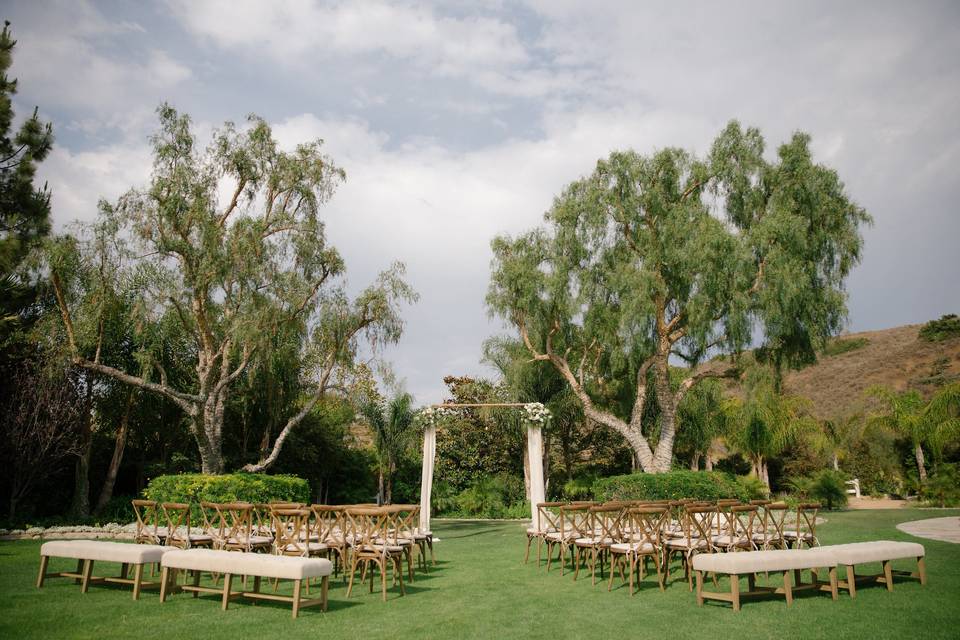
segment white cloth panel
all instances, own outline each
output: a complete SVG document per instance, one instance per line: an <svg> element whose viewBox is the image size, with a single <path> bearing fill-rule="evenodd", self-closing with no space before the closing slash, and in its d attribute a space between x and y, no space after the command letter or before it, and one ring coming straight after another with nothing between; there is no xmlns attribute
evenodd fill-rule
<svg viewBox="0 0 960 640"><path fill-rule="evenodd" d="M545 501L545 493L543 467L543 448L541 427L534 423L527 423L527 447L529 459L530 481L531 519L533 529L540 531L538 504Z"/></svg>
<svg viewBox="0 0 960 640"><path fill-rule="evenodd" d="M436 435L436 425L425 426L424 434L420 505L420 530L424 532L430 531L431 506L431 496L434 471Z"/></svg>

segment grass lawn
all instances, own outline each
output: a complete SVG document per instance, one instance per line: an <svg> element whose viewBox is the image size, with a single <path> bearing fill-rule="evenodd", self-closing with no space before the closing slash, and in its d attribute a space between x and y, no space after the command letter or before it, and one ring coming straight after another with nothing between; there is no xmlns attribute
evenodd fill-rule
<svg viewBox="0 0 960 640"><path fill-rule="evenodd" d="M235 601L226 612L220 611L218 597L178 594L161 606L156 589L146 590L138 603L131 600L129 589L93 585L86 596L68 579L51 579L41 591L35 588L39 543L31 541L0 542L0 638L198 638L202 640L276 637L291 638L550 638L654 637L659 638L835 638L862 637L885 638L958 638L960 628L960 545L926 540L928 585L923 589L916 580L902 579L889 594L882 585L860 587L856 601L842 593L837 603L825 593L800 593L791 609L781 599L746 600L741 613L735 614L727 603L709 603L700 609L677 570L665 593L658 592L655 580L648 576L639 592L631 598L625 585L608 594L605 584L592 586L588 575L575 583L570 575L522 564L525 539L520 522L436 522L438 566L427 575L419 574L403 598L393 589L386 604L362 587L347 601L345 586L338 580L332 582L329 612L306 608L298 620L291 620L289 605ZM879 539L918 541L894 528L901 521L960 514L956 511L901 510L828 513L818 532L823 544ZM69 560L51 561L51 570L74 567ZM913 570L916 563L903 562L894 567Z"/></svg>

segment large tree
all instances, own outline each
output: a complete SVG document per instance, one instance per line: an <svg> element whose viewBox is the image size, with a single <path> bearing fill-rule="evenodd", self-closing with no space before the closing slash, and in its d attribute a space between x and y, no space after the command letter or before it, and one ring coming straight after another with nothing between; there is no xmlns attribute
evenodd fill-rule
<svg viewBox="0 0 960 640"><path fill-rule="evenodd" d="M167 398L187 414L199 451L203 473L223 472L222 442L225 411L232 389L273 337L295 327L310 388L299 411L290 416L261 462L245 468L260 472L274 463L287 436L325 394L344 381L364 337L374 346L397 339L403 329L398 304L416 297L403 279L403 265L396 264L369 287L350 300L340 277L345 268L339 253L327 241L319 212L345 174L321 151L321 140L298 145L292 152L279 148L266 121L252 115L244 128L226 122L205 150L199 147L187 116L164 104L159 110L160 129L153 138L154 168L148 187L129 191L114 204L101 201L98 219L79 241L61 240L49 252L50 275L72 359L79 367ZM120 291L134 290L141 301L129 320L134 327L148 327L172 316L179 334L184 336L194 375L188 385L174 385L159 356L166 338L144 341L138 357L140 368L135 373L103 362L103 302Z"/></svg>
<svg viewBox="0 0 960 640"><path fill-rule="evenodd" d="M703 157L672 147L644 156L632 151L616 152L598 163L594 173L566 186L545 216L548 225L517 237L498 236L492 243L494 256L488 302L492 311L514 324L533 358L551 363L575 392L588 418L624 435L645 472L661 472L671 468L678 404L699 380L732 374L729 363L703 363L707 357L720 353L737 354L759 335L777 363L809 357L817 346L839 329L846 315L843 281L861 254L860 226L870 218L849 199L836 172L813 161L807 135L798 133L768 162L760 133L731 121ZM602 386L612 372L631 378L629 409L602 401ZM650 388L654 391L660 417L656 443L641 429ZM670 383L670 361L684 360L690 366L678 386Z"/></svg>
<svg viewBox="0 0 960 640"><path fill-rule="evenodd" d="M0 352L9 352L11 336L21 324L24 312L34 301L35 289L19 268L24 257L50 229L50 193L46 186L38 188L33 185L38 164L47 156L53 144L52 126L39 120L37 109L21 123L16 132L12 131L14 116L12 98L17 90L17 80L7 77L16 41L12 38L7 21L0 35Z"/></svg>

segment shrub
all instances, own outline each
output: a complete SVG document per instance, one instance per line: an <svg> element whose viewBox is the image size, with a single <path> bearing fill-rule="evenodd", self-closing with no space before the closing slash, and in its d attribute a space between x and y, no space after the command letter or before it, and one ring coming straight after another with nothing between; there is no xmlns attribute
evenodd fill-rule
<svg viewBox="0 0 960 640"><path fill-rule="evenodd" d="M820 472L813 479L811 497L819 502L824 507L829 510L838 509L847 506L848 496L845 483L846 475L840 472L827 469Z"/></svg>
<svg viewBox="0 0 960 640"><path fill-rule="evenodd" d="M527 509L523 482L518 478L501 474L501 475L483 477L459 494L456 499L459 510L458 515L469 517L491 518L522 517L527 514ZM516 515L522 511L522 515Z"/></svg>
<svg viewBox="0 0 960 640"><path fill-rule="evenodd" d="M185 502L193 504L191 519L199 523L199 505L200 501L221 502L240 501L254 503L265 503L276 500L306 503L311 499L310 488L307 481L296 476L236 473L223 475L187 474L157 476L152 479L143 493L146 498L159 502Z"/></svg>
<svg viewBox="0 0 960 640"><path fill-rule="evenodd" d="M936 320L932 320L926 323L919 331L919 337L927 341L936 342L953 338L960 337L960 318L955 314L947 314Z"/></svg>
<svg viewBox="0 0 960 640"><path fill-rule="evenodd" d="M813 481L812 477L806 476L801 476L790 479L787 483L788 488L793 496L802 500L806 500L811 498L813 491Z"/></svg>
<svg viewBox="0 0 960 640"><path fill-rule="evenodd" d="M941 508L960 504L960 472L958 472L957 465L949 464L941 464L935 474L923 484L922 493L924 499Z"/></svg>
<svg viewBox="0 0 960 640"><path fill-rule="evenodd" d="M869 344L869 339L860 337L862 338L836 338L827 342L822 351L822 355L827 356L835 356L857 350L862 348Z"/></svg>
<svg viewBox="0 0 960 640"><path fill-rule="evenodd" d="M672 471L666 473L654 474L640 473L609 477L598 480L594 486L594 497L598 500L652 500L693 498L703 500L715 500L725 498L749 499L749 494L745 489L732 475L721 472L693 471Z"/></svg>
<svg viewBox="0 0 960 640"><path fill-rule="evenodd" d="M595 475L588 474L574 477L567 481L562 487L562 495L565 500L587 500L592 499L594 488L597 478Z"/></svg>
<svg viewBox="0 0 960 640"><path fill-rule="evenodd" d="M750 500L761 499L766 499L769 495L769 490L762 480L755 476L751 475L737 476L737 481Z"/></svg>

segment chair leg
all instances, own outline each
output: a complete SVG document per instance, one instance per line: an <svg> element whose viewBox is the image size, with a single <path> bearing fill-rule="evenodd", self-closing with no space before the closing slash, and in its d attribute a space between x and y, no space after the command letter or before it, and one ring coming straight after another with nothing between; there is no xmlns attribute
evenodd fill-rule
<svg viewBox="0 0 960 640"><path fill-rule="evenodd" d="M524 560L524 564L527 564L529 559L530 551L533 539L529 534L527 538L526 550Z"/></svg>
<svg viewBox="0 0 960 640"><path fill-rule="evenodd" d="M382 600L385 602L387 599L386 570L386 566L385 561L381 560L378 563L380 568L381 578L381 582ZM372 582L373 578L371 572L371 589L372 587Z"/></svg>
<svg viewBox="0 0 960 640"><path fill-rule="evenodd" d="M36 588L42 588L44 583L45 578L48 565L49 557L47 556L41 556L40 568L36 584Z"/></svg>
<svg viewBox="0 0 960 640"><path fill-rule="evenodd" d="M351 563L349 580L348 585L347 598L349 598L351 594L355 576L357 560L355 553Z"/></svg>

